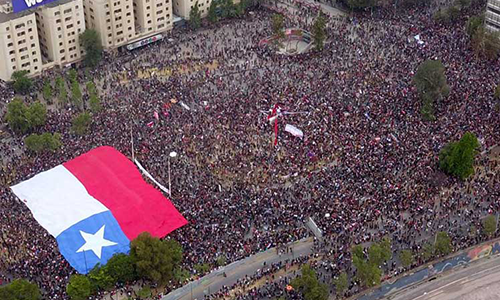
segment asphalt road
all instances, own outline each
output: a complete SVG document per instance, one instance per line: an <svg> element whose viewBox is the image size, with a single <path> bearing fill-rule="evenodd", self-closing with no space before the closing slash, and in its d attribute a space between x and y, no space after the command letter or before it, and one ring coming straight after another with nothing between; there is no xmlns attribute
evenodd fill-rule
<svg viewBox="0 0 500 300"><path fill-rule="evenodd" d="M204 296L218 291L223 285L227 286L231 286L239 279L243 278L247 275L251 276L259 269L263 268L263 263L266 262L267 266L280 261L290 260L302 255L309 255L312 251L313 241L312 238L301 240L292 244L293 249L293 253L277 255L275 248L253 255L245 259L233 263L223 268L214 271L209 274L174 291L162 298L162 300L184 300L203 299ZM227 277L222 276L225 271Z"/></svg>
<svg viewBox="0 0 500 300"><path fill-rule="evenodd" d="M500 299L500 257L495 256L487 259L482 259L463 267L457 268L450 272L443 273L435 279L405 290L383 299L392 300L406 300L410 299L415 300L492 300Z"/></svg>

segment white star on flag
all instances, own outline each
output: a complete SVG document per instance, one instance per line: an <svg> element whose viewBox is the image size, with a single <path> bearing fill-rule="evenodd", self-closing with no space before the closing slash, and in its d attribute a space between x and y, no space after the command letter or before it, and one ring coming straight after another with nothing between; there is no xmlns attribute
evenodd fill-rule
<svg viewBox="0 0 500 300"><path fill-rule="evenodd" d="M89 250L93 251L96 256L101 260L101 253L103 247L117 245L117 243L104 239L104 235L105 225L103 225L95 234L91 234L81 231L80 232L85 241L85 244L79 248L76 252L81 252Z"/></svg>

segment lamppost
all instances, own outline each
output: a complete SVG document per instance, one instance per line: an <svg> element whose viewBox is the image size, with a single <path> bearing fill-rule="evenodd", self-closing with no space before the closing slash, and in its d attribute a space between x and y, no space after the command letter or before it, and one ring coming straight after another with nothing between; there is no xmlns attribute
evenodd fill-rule
<svg viewBox="0 0 500 300"><path fill-rule="evenodd" d="M177 155L178 154L174 151L172 151L171 153L170 151L168 162L168 172L169 190L169 197L171 198L171 180L171 158L175 158Z"/></svg>

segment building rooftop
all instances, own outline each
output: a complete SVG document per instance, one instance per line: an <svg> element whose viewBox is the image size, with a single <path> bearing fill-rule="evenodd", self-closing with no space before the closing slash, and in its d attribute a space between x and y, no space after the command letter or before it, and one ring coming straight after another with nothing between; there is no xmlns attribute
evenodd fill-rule
<svg viewBox="0 0 500 300"><path fill-rule="evenodd" d="M11 12L13 13L4 13L0 12L0 23L2 23L15 19L26 16L33 13L38 9L44 7L53 7L73 1L74 0L58 0L60 1L56 1L45 4L41 6L36 7L23 11L17 13ZM4 5L5 4L10 3L14 0L0 0L0 5ZM24 0L20 0L18 1L22 1Z"/></svg>

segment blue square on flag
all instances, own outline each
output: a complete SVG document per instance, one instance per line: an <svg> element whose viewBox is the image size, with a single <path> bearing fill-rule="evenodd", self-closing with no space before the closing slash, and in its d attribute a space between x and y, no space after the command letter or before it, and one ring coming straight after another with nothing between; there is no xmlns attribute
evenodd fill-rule
<svg viewBox="0 0 500 300"><path fill-rule="evenodd" d="M62 232L57 238L60 252L79 273L86 274L98 263L103 265L116 253L128 253L130 248L129 245L130 242L111 213L107 211L92 216L77 223Z"/></svg>

